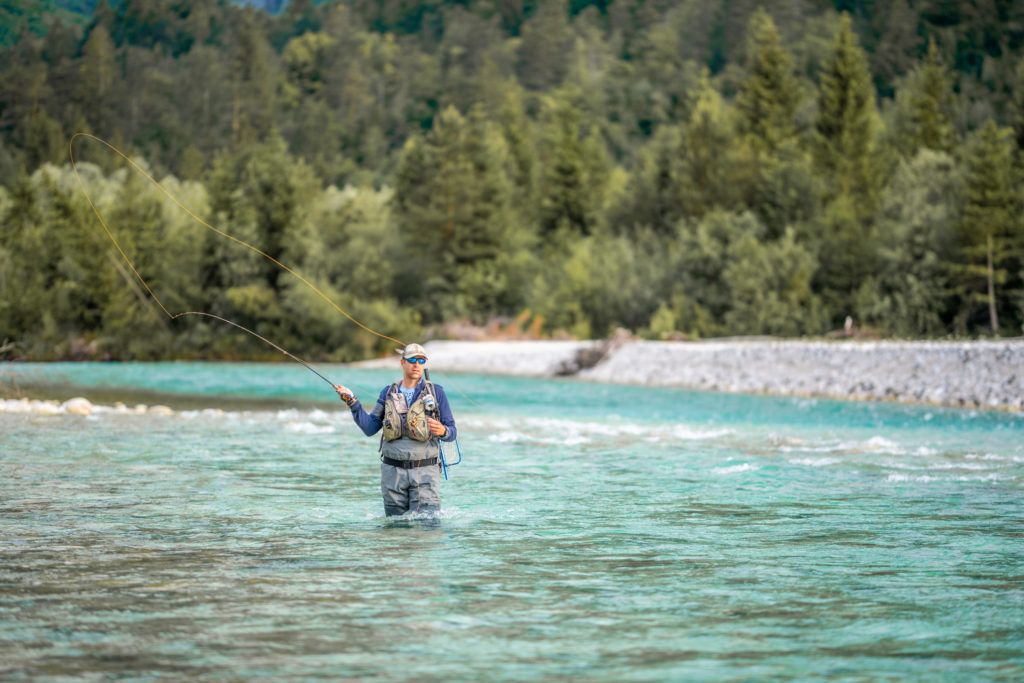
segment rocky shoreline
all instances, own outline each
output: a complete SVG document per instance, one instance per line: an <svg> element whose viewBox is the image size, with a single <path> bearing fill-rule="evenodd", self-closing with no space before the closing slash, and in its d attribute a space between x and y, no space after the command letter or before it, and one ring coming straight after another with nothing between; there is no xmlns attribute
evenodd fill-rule
<svg viewBox="0 0 1024 683"><path fill-rule="evenodd" d="M953 342L730 340L699 342L618 341L489 341L481 342L433 341L426 344L431 367L443 371L533 376L571 375L584 380L728 392L890 401L1017 411L1024 410L1024 340ZM394 360L386 359L360 365L393 366Z"/></svg>

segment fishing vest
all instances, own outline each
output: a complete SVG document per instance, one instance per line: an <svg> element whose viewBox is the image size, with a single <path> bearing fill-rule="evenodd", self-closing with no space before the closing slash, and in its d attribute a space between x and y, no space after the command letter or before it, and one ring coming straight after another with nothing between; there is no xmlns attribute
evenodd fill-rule
<svg viewBox="0 0 1024 683"><path fill-rule="evenodd" d="M439 419L436 395L433 384L426 380L419 397L408 407L404 394L398 389L399 383L394 383L387 392L385 398L383 425L383 441L390 442L406 437L423 443L431 439L431 435L427 421L428 412L432 418ZM428 411L425 399L429 396L433 404L433 411Z"/></svg>

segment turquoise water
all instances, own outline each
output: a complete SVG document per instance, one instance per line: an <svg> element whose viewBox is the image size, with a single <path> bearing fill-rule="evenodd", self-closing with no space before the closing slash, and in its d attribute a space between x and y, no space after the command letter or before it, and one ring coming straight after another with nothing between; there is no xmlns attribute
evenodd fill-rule
<svg viewBox="0 0 1024 683"><path fill-rule="evenodd" d="M164 403L171 411L98 410L90 415L0 412L0 678L85 679L420 679L661 681L781 678L1011 680L1024 678L1024 416L926 407L726 395L561 381L436 375L452 397L464 459L444 485L442 518L386 521L380 504L377 439L363 437L326 384L296 364L2 364L0 386L11 392L90 397L96 404ZM369 401L396 373L328 367L321 369Z"/></svg>

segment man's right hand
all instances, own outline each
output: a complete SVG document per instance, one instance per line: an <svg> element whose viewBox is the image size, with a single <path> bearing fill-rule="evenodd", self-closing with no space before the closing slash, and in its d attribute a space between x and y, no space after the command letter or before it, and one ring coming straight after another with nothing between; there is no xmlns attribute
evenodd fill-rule
<svg viewBox="0 0 1024 683"><path fill-rule="evenodd" d="M352 393L349 389L342 385L333 385L339 396L347 405L351 406L356 400L356 399Z"/></svg>

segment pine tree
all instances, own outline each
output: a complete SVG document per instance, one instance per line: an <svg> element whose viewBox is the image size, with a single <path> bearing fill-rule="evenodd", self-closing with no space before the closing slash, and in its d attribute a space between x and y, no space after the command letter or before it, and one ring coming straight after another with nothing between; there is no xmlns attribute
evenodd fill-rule
<svg viewBox="0 0 1024 683"><path fill-rule="evenodd" d="M713 88L705 74L689 121L684 130L681 151L682 158L681 189L682 205L685 215L700 216L714 208L728 209L733 208L743 188L737 183L735 157L735 140L733 119L720 94Z"/></svg>
<svg viewBox="0 0 1024 683"><path fill-rule="evenodd" d="M502 90L502 102L499 109L495 114L498 126L508 150L508 174L514 186L517 200L521 205L523 212L533 214L536 201L538 166L536 144L533 136L534 125L526 115L523 106L522 89L514 83Z"/></svg>
<svg viewBox="0 0 1024 683"><path fill-rule="evenodd" d="M911 72L919 57L920 46L919 23L922 10L919 2L914 2L918 7L911 7L911 0L890 0L886 3L878 5L875 11L869 35L877 36L871 51L872 61L872 70L881 95L885 97L891 96L893 91L892 84L897 77Z"/></svg>
<svg viewBox="0 0 1024 683"><path fill-rule="evenodd" d="M572 43L572 35L568 20L568 12L566 0L541 0L536 13L523 25L522 38L518 52L518 70L520 81L527 89L546 90L556 87L562 82L567 72L566 62Z"/></svg>
<svg viewBox="0 0 1024 683"><path fill-rule="evenodd" d="M952 80L948 69L933 39L929 43L928 50L924 61L916 70L912 86L910 119L912 126L909 137L911 151L915 152L921 147L941 151L950 151L953 146L953 101Z"/></svg>
<svg viewBox="0 0 1024 683"><path fill-rule="evenodd" d="M814 218L815 233L812 240L817 249L819 265L815 278L834 324L854 312L856 293L876 267L871 247L872 225L882 184L880 160L876 143L878 123L873 86L864 53L857 44L850 17L844 13L829 56L820 76L817 119L815 123L815 163L825 185L825 201L822 212Z"/></svg>
<svg viewBox="0 0 1024 683"><path fill-rule="evenodd" d="M742 83L736 98L735 104L738 115L740 132L751 135L761 149L774 150L795 132L795 113L800 97L798 84L794 75L792 59L782 47L778 33L770 15L761 8L751 17L748 30L748 78Z"/></svg>
<svg viewBox="0 0 1024 683"><path fill-rule="evenodd" d="M300 257L289 258L287 253L295 235L301 230L309 203L318 185L308 166L292 157L280 137L274 137L264 143L248 145L233 152L220 155L215 161L209 179L211 211L217 228L249 244L282 263L297 263ZM204 283L206 290L218 293L214 311L236 311L250 319L272 320L280 315L276 297L290 276L279 267L254 251L212 232L208 232Z"/></svg>
<svg viewBox="0 0 1024 683"><path fill-rule="evenodd" d="M79 67L79 77L77 97L88 121L97 130L109 134L108 127L112 122L110 118L113 103L117 98L114 88L116 71L115 58L115 47L105 24L98 24L92 31L83 48L82 58Z"/></svg>
<svg viewBox="0 0 1024 683"><path fill-rule="evenodd" d="M622 206L617 209L611 219L612 224L620 230L631 230L637 226L646 226L665 236L673 235L678 221L682 217L686 207L683 200L686 183L684 179L682 133L680 127L665 125L659 127L649 143L640 151L638 161L630 179L630 187Z"/></svg>
<svg viewBox="0 0 1024 683"><path fill-rule="evenodd" d="M859 216L864 219L873 212L878 189L876 145L877 116L873 86L863 50L858 46L849 15L843 14L841 26L820 77L817 119L815 125L817 135L816 160L820 168L828 175L833 187L833 196L848 195Z"/></svg>
<svg viewBox="0 0 1024 683"><path fill-rule="evenodd" d="M271 60L271 49L263 32L258 25L255 10L247 8L242 11L234 39L231 62L232 114L232 131L235 143L240 143L262 139L270 132L274 116L273 107L278 74Z"/></svg>
<svg viewBox="0 0 1024 683"><path fill-rule="evenodd" d="M93 13L92 18L86 30L86 35L90 35L96 26L103 25L110 31L117 21L117 16L107 0L99 0Z"/></svg>
<svg viewBox="0 0 1024 683"><path fill-rule="evenodd" d="M955 258L954 236L963 192L959 168L950 154L924 148L911 159L901 162L891 182L882 195L878 224L878 237L874 245L879 266L878 279L879 290L862 307L859 318L903 337L938 336L947 331L951 287L949 265Z"/></svg>
<svg viewBox="0 0 1024 683"><path fill-rule="evenodd" d="M965 200L959 228L960 260L955 269L959 282L958 294L962 303L958 321L960 328L966 327L981 305L986 309L988 326L993 335L1000 332L999 309L1007 304L1007 294L1003 288L1011 274L1009 268L1019 254L1020 209L1021 201L1020 192L1014 181L1013 150L1010 130L998 127L991 119L973 136L965 162Z"/></svg>
<svg viewBox="0 0 1024 683"><path fill-rule="evenodd" d="M36 168L44 163L59 163L64 159L67 152L66 145L66 140L59 122L49 116L45 110L41 108L37 111L32 112L22 128L23 141L22 146L26 154L26 161L29 168Z"/></svg>
<svg viewBox="0 0 1024 683"><path fill-rule="evenodd" d="M397 171L394 201L395 215L404 252L396 256L409 264L406 283L400 284L402 300L417 305L427 321L434 322L462 315L475 315L489 311L500 304L501 294L510 290L512 283L499 283L502 277L499 261L508 245L512 223L510 202L511 184L507 177L504 144L499 135L479 113L465 118L452 106L440 114L432 130L423 138L412 138L407 142Z"/></svg>
<svg viewBox="0 0 1024 683"><path fill-rule="evenodd" d="M57 252L51 248L50 237L45 228L44 212L29 177L23 174L12 186L0 216L4 227L0 234L0 285L4 293L0 305L0 329L1 343L11 340L19 340L39 330L40 318L47 315L48 303L45 299L55 279Z"/></svg>
<svg viewBox="0 0 1024 683"><path fill-rule="evenodd" d="M568 101L558 100L548 103L547 119L544 133L540 210L540 230L544 237L565 233L583 235L589 234L594 226L594 219L582 143L580 139L579 113Z"/></svg>

